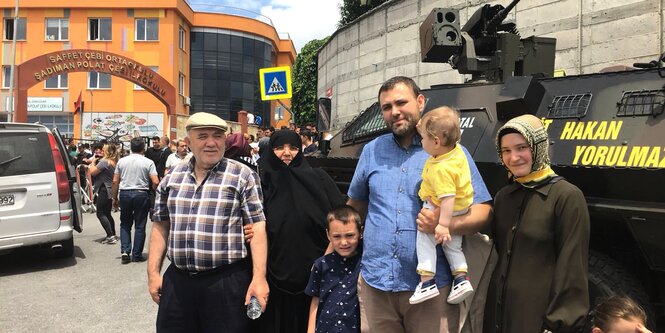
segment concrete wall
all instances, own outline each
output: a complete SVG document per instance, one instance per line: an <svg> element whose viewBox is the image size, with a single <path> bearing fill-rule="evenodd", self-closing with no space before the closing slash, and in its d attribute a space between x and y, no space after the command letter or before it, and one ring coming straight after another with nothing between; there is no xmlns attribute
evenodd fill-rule
<svg viewBox="0 0 665 333"><path fill-rule="evenodd" d="M432 9L438 7L459 8L462 24L481 6L488 3L507 5L510 1L462 0L392 0L366 14L351 24L337 31L319 53L318 96L325 96L326 89L333 87L332 104L333 129L339 129L375 101L380 83L393 76L400 75L412 77L423 88L442 83L462 83L466 78L452 70L448 64L420 63L419 26ZM591 73L616 64L631 65L635 62L647 62L657 58L664 50L664 31L665 0L526 0L519 3L507 18L515 20L522 37L527 37L532 35L557 38L557 50L555 68L565 70L568 75Z"/></svg>

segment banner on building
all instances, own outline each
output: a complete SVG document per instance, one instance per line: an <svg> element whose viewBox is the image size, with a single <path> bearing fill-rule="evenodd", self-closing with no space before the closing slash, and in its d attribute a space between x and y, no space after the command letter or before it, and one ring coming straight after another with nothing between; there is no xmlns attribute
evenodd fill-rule
<svg viewBox="0 0 665 333"><path fill-rule="evenodd" d="M91 113L84 113L82 119L82 131L81 138L89 140L98 140L105 139L111 141L117 141L126 142L136 137L142 137L163 136L164 117L164 113L101 113L93 112Z"/></svg>
<svg viewBox="0 0 665 333"><path fill-rule="evenodd" d="M63 97L27 97L27 112L63 112ZM5 105L5 110L9 109L10 98L6 96Z"/></svg>

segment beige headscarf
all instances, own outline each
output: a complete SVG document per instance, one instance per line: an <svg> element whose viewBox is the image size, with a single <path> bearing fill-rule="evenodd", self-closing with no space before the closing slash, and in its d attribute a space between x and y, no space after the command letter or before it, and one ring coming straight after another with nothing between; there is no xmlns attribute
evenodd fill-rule
<svg viewBox="0 0 665 333"><path fill-rule="evenodd" d="M550 167L550 162L548 154L548 135L541 120L533 115L528 114L513 118L500 128L497 133L496 142L496 148L501 160L501 139L503 135L512 132L516 132L520 134L524 137L531 148L533 156L533 163L531 173L523 177L513 177L514 180L526 187L534 188L549 182L549 180L557 176Z"/></svg>

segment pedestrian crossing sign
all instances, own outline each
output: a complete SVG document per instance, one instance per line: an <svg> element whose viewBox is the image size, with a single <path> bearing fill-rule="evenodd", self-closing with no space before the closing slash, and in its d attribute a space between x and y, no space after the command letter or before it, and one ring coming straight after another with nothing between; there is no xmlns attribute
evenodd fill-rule
<svg viewBox="0 0 665 333"><path fill-rule="evenodd" d="M261 99L265 101L266 100L287 99L292 97L291 70L289 66L282 66L280 67L263 68L259 70L261 90Z"/></svg>

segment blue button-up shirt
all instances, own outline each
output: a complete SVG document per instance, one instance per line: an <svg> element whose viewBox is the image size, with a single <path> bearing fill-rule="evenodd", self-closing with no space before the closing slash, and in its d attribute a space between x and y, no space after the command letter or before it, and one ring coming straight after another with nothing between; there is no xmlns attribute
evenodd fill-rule
<svg viewBox="0 0 665 333"><path fill-rule="evenodd" d="M368 202L368 209L363 236L364 244L361 273L364 280L372 287L385 291L413 291L421 279L416 272L417 261L416 250L416 219L422 204L417 194L420 187L422 173L425 162L429 155L423 150L418 135L406 150L402 147L393 134L386 134L375 139L364 147L348 192L349 197L355 200ZM474 191L474 203L483 203L492 199L468 151L462 147L470 163L471 180ZM444 287L452 282L450 270L440 245L437 248L437 271L435 279L438 287Z"/></svg>

